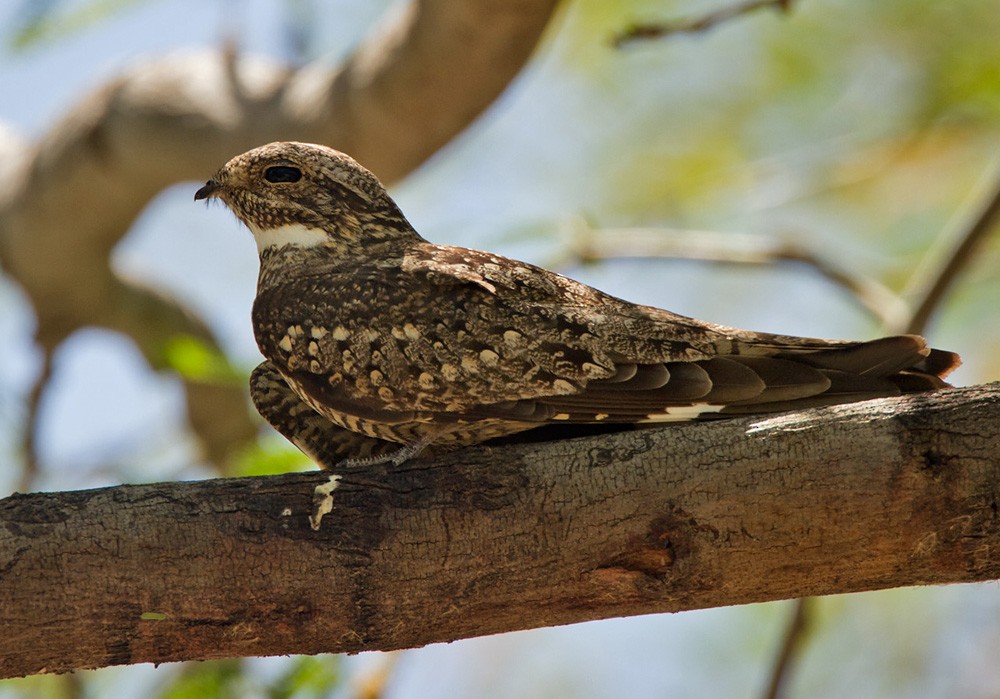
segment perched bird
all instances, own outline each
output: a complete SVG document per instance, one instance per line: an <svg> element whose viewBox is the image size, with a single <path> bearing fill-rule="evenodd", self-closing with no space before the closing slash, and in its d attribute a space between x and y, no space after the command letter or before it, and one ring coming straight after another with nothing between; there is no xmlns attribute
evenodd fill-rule
<svg viewBox="0 0 1000 699"><path fill-rule="evenodd" d="M325 146L277 141L230 159L195 195L195 199L220 198L253 233L261 260L252 318L256 341L266 360L251 375L254 404L271 424L323 467L374 461L402 461L429 446L436 450L466 446L550 424L656 423L784 411L943 388L943 377L960 363L957 354L929 348L921 336L901 335L866 342L832 341L739 330L631 303L545 269L486 252L432 244L415 231L375 176L347 155Z"/></svg>

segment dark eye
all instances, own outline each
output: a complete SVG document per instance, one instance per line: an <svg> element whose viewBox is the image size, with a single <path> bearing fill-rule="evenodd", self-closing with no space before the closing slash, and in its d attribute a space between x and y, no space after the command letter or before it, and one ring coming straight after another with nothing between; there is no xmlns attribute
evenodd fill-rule
<svg viewBox="0 0 1000 699"><path fill-rule="evenodd" d="M275 183L287 183L296 182L301 179L302 173L298 168L290 166L271 166L265 172L265 179L270 182Z"/></svg>

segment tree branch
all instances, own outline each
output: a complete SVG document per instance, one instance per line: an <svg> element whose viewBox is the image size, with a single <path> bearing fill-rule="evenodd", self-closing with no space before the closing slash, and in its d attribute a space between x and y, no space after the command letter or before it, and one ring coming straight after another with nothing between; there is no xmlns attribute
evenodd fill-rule
<svg viewBox="0 0 1000 699"><path fill-rule="evenodd" d="M753 419L700 423L543 444L468 449L433 462L417 460L389 470L366 468L343 474L319 532L309 526L314 487L328 476L314 473L11 496L0 504L0 677L120 664L234 656L395 649L506 631L604 618L921 584L1000 579L1000 452L1000 383Z"/></svg>
<svg viewBox="0 0 1000 699"><path fill-rule="evenodd" d="M792 607L784 634L774 662L768 684L762 695L763 699L781 699L787 695L788 683L790 672L798 662L815 605L815 597L802 597L792 601Z"/></svg>
<svg viewBox="0 0 1000 699"><path fill-rule="evenodd" d="M919 334L923 332L930 318L961 273L974 258L981 245L1000 220L1000 167L994 167L988 178L987 196L968 221L943 231L938 243L933 247L911 279L904 295L914 299L912 313L899 317L888 326L900 332Z"/></svg>
<svg viewBox="0 0 1000 699"><path fill-rule="evenodd" d="M763 8L772 7L786 13L791 10L792 0L744 0L733 5L722 7L695 19L658 23L637 23L627 28L612 39L612 45L619 48L634 41L656 39L680 33L700 33L708 31L721 24L740 16L752 13Z"/></svg>
<svg viewBox="0 0 1000 699"><path fill-rule="evenodd" d="M790 263L803 265L850 294L873 319L884 325L908 312L908 307L901 297L877 280L840 265L796 243L781 237L756 234L720 233L714 231L634 228L594 230L585 222L578 222L570 231L570 238L565 248L549 266L557 267L569 264L584 264L617 259L680 259L730 265L767 266Z"/></svg>

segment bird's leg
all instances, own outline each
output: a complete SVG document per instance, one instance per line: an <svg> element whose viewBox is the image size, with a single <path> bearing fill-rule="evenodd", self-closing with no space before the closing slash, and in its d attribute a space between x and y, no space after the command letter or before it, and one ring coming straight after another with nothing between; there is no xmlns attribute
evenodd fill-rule
<svg viewBox="0 0 1000 699"><path fill-rule="evenodd" d="M385 454L391 459L399 450L396 443L369 437L338 426L316 412L295 393L272 364L266 360L253 371L250 382L252 400L260 414L277 430L324 470L329 470L346 462L378 462Z"/></svg>

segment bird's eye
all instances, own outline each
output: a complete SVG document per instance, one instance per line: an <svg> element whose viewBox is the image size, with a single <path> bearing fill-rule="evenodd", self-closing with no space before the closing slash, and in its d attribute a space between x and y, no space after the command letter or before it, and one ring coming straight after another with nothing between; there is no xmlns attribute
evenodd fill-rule
<svg viewBox="0 0 1000 699"><path fill-rule="evenodd" d="M300 181L302 174L300 169L290 166L273 166L266 169L264 175L266 180L273 183L290 183Z"/></svg>

